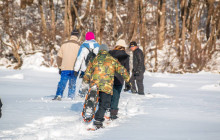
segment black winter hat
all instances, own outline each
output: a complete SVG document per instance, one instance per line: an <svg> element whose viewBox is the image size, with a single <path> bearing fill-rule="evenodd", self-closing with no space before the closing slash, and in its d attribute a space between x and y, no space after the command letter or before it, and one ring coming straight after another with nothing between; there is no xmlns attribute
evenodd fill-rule
<svg viewBox="0 0 220 140"><path fill-rule="evenodd" d="M137 46L137 43L135 41L131 41L133 42L130 42L129 48L135 46Z"/></svg>
<svg viewBox="0 0 220 140"><path fill-rule="evenodd" d="M79 35L79 31L76 29L75 29L71 32L71 36L72 35L78 36Z"/></svg>

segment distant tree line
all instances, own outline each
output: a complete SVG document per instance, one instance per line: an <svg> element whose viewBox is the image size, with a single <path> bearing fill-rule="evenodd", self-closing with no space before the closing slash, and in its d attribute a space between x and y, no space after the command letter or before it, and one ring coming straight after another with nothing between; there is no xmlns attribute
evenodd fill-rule
<svg viewBox="0 0 220 140"><path fill-rule="evenodd" d="M96 39L99 43L105 43L113 48L117 39L125 39L128 45L130 41L136 41L143 50L145 58L146 69L150 71L171 72L197 72L207 68L206 65L211 59L215 59L220 50L220 45L218 41L220 37L220 0L36 0L20 0L20 4L14 0L0 0L0 52L1 58L7 58L17 64L14 68L17 69L21 67L23 62L22 57L33 54L37 52L43 52L46 66L56 66L55 60L57 51L62 42L69 38L70 32L75 28L79 29L81 34L79 38L82 43L84 40L84 36L87 31L94 31Z"/></svg>

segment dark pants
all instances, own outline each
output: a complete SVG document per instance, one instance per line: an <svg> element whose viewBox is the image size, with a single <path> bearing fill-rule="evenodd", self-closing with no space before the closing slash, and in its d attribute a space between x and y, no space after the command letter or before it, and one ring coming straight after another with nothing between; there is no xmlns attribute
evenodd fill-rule
<svg viewBox="0 0 220 140"><path fill-rule="evenodd" d="M111 109L116 110L118 110L118 107L120 95L123 85L114 85L113 88L113 95L111 101Z"/></svg>
<svg viewBox="0 0 220 140"><path fill-rule="evenodd" d="M1 109L2 107L2 103L0 98L0 119L2 115Z"/></svg>
<svg viewBox="0 0 220 140"><path fill-rule="evenodd" d="M141 94L145 93L144 92L144 86L143 81L144 77L144 73L140 73L140 75L138 76L134 76L134 74L133 72L130 80L132 85L132 89L136 90L137 92L136 87L136 85L137 84L138 89L138 93ZM136 84L135 85L135 80L136 82Z"/></svg>
<svg viewBox="0 0 220 140"><path fill-rule="evenodd" d="M110 109L111 99L112 96L109 94L107 94L103 92L99 92L99 104L97 112L95 114L95 120L98 121L103 122L104 120L104 115L107 109Z"/></svg>

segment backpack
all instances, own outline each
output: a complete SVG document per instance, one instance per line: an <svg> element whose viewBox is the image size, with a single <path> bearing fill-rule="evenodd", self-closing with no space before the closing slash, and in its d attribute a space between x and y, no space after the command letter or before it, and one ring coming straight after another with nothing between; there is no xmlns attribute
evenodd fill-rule
<svg viewBox="0 0 220 140"><path fill-rule="evenodd" d="M85 47L86 48L87 48L89 52L85 60L86 67L90 61L94 61L93 60L96 56L96 55L93 51L92 49L92 52L89 48Z"/></svg>

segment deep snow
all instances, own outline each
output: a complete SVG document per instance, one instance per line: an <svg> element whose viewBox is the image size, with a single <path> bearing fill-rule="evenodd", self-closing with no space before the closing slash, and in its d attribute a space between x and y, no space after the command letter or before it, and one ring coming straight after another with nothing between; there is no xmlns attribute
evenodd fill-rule
<svg viewBox="0 0 220 140"><path fill-rule="evenodd" d="M55 69L46 69L32 70L28 69L22 70L12 70L0 69L0 94L3 104L3 115L0 121L0 140L71 140L88 139L105 140L120 139L129 140L127 139L147 140L163 139L170 140L205 140L209 139L216 140L220 139L220 75L208 73L190 74L185 74L181 75L175 74L145 73L145 77L144 81L146 93L150 92L152 94L147 94L143 96L134 95L130 93L122 93L119 108L119 119L109 124L105 124L106 128L91 132L86 131L87 125L83 123L81 115L83 100L78 97L72 101L65 98L61 101L53 101L51 100L55 94L57 85L59 80L59 75ZM64 95L68 95L66 89ZM77 86L81 83L79 79Z"/></svg>

